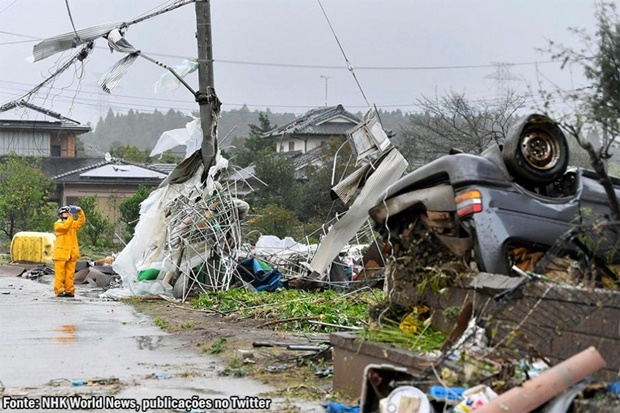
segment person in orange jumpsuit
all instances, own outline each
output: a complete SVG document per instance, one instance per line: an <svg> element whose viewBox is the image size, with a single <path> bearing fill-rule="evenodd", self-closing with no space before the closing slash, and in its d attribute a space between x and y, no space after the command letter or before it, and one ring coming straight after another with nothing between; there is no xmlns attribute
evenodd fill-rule
<svg viewBox="0 0 620 413"><path fill-rule="evenodd" d="M76 262L80 257L77 235L77 231L83 226L86 221L85 215L83 211L79 206L73 207L78 215L77 219L74 218L72 207L68 206L64 206L58 209L59 220L54 223L54 229L56 237L52 258L55 264L54 293L59 297L74 297L75 292L74 281Z"/></svg>

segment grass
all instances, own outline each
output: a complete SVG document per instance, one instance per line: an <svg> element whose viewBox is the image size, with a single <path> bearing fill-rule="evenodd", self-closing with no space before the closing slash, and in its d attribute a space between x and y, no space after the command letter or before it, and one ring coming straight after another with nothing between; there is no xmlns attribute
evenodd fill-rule
<svg viewBox="0 0 620 413"><path fill-rule="evenodd" d="M190 329L194 327L196 323L193 321L188 321L180 325L181 329Z"/></svg>
<svg viewBox="0 0 620 413"><path fill-rule="evenodd" d="M393 321L388 321L383 326L379 327L368 328L358 333L361 338L374 342L385 343L400 348L424 353L440 349L447 337L443 333L435 331L430 328L430 323L425 323L421 329L415 333L408 333L401 330L398 323Z"/></svg>
<svg viewBox="0 0 620 413"><path fill-rule="evenodd" d="M222 376L239 377L244 377L247 375L247 371L243 367L242 363L237 357L231 360L229 365L225 369L218 373Z"/></svg>
<svg viewBox="0 0 620 413"><path fill-rule="evenodd" d="M227 341L225 337L218 337L212 344L209 350L209 354L219 354L223 352L225 347L226 341Z"/></svg>
<svg viewBox="0 0 620 413"><path fill-rule="evenodd" d="M168 321L158 316L153 319L153 323L157 326L163 330L168 330L170 326Z"/></svg>
<svg viewBox="0 0 620 413"><path fill-rule="evenodd" d="M331 290L320 292L313 292L298 290L283 290L276 292L251 292L240 289L230 289L232 290L203 293L199 299L193 302L194 307L201 309L211 309L226 314L272 322L275 329L290 331L318 331L325 332L340 331L340 328L308 323L307 320L316 320L321 322L350 327L364 327L369 317L368 309L369 305L383 300L384 294L378 290L357 292L345 294Z"/></svg>

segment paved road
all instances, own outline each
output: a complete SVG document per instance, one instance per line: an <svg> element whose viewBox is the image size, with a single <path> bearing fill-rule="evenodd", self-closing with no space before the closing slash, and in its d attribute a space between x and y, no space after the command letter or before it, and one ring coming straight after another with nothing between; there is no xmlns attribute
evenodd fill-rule
<svg viewBox="0 0 620 413"><path fill-rule="evenodd" d="M320 406L280 400L269 401L262 393L272 391L269 386L248 379L217 376L217 372L223 368L216 359L186 348L172 336L155 327L148 318L135 312L132 307L120 302L99 300L97 293L87 286L78 286L75 299L54 297L49 276L37 281L0 273L0 392L2 399L0 410L16 410L21 407L35 407L35 411L71 410L76 411L151 411L156 412L187 411L175 403L195 397L194 412L236 411L283 411L292 403L302 412L324 412ZM230 403L244 403L255 406L249 409L226 407ZM78 399L63 396L82 395L81 405L68 406ZM115 403L116 408L106 408L106 403ZM150 399L155 399L153 407L146 406ZM129 403L123 409L119 403ZM214 403L219 403L221 408L215 408Z"/></svg>

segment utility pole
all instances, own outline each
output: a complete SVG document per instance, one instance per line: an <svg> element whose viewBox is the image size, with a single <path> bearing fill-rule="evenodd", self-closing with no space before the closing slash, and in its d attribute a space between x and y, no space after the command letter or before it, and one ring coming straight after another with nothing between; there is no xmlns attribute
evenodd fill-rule
<svg viewBox="0 0 620 413"><path fill-rule="evenodd" d="M210 0L196 0L195 4L197 27L198 68L199 88L196 94L196 100L200 107L200 112L201 126L203 133L203 141L201 147L202 156L204 167L206 172L213 163L217 149L217 137L216 132L217 126L214 114L217 116L220 110L221 103L217 97L214 86L213 61L213 51L211 25Z"/></svg>
<svg viewBox="0 0 620 413"><path fill-rule="evenodd" d="M326 76L324 75L320 75L320 79L321 78L325 80L325 107L327 107L328 103L328 81L331 77Z"/></svg>

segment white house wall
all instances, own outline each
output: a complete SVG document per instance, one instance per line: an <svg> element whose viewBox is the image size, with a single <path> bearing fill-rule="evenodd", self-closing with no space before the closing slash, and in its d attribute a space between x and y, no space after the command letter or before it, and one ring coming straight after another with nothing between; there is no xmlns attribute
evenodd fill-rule
<svg viewBox="0 0 620 413"><path fill-rule="evenodd" d="M277 152L282 152L301 151L304 153L320 146L330 139L324 138L309 138L306 143L305 141L300 139L284 139L278 144L277 148ZM294 142L294 149L290 150L289 147L289 142Z"/></svg>
<svg viewBox="0 0 620 413"><path fill-rule="evenodd" d="M13 152L18 155L31 156L37 156L50 157L50 138L49 133L33 131L23 132L25 131L0 131L0 154L5 155Z"/></svg>

